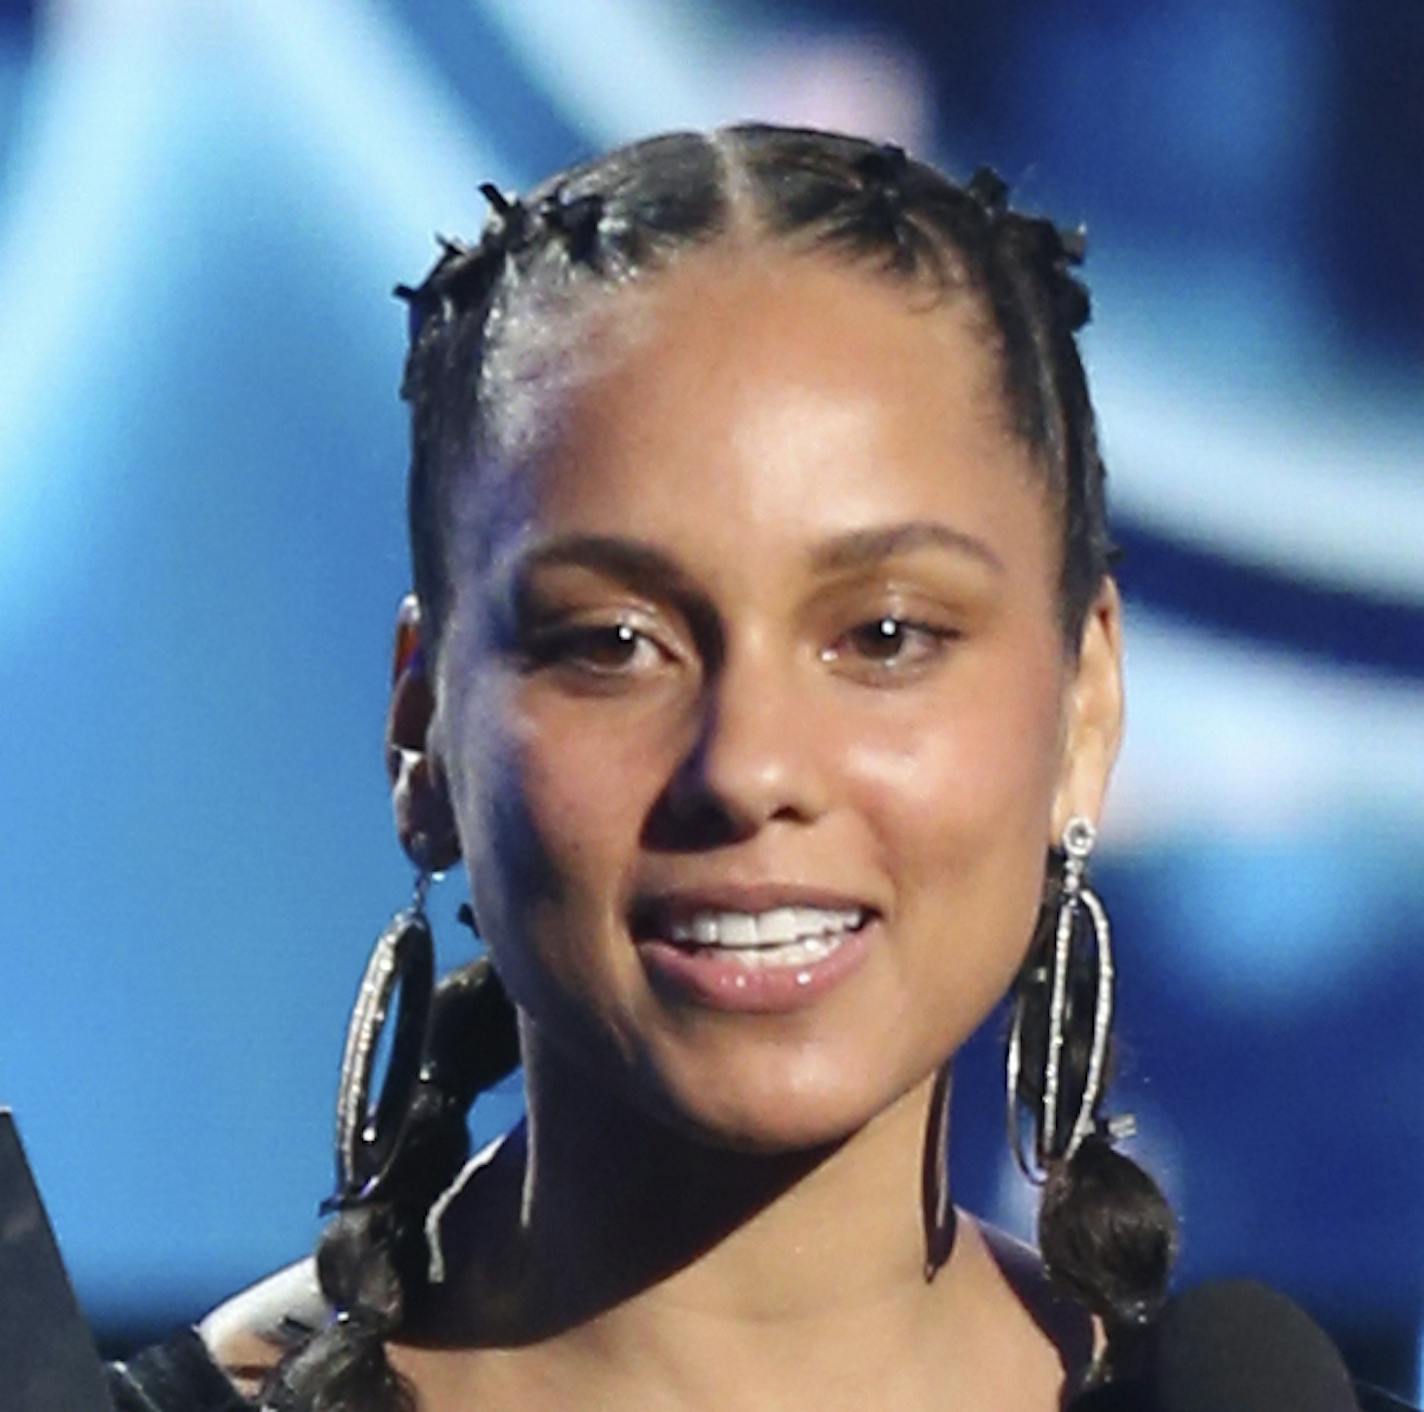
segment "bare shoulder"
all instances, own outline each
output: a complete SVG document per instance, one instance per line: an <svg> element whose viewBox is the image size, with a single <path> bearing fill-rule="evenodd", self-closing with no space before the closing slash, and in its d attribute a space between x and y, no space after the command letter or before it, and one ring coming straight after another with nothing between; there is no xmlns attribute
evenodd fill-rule
<svg viewBox="0 0 1424 1412"><path fill-rule="evenodd" d="M202 1320L198 1329L211 1355L245 1396L252 1396L275 1363L308 1332L321 1327L330 1314L317 1282L314 1260L310 1257L286 1267L224 1301Z"/></svg>

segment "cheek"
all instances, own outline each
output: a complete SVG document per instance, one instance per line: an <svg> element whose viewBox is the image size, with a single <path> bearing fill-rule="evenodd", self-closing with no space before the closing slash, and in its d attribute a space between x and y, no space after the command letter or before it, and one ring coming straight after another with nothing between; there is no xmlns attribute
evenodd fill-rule
<svg viewBox="0 0 1424 1412"><path fill-rule="evenodd" d="M987 668L963 675L938 693L882 715L874 728L848 732L853 742L845 752L848 776L859 793L866 813L898 836L904 848L920 839L930 854L947 841L981 835L985 844L1024 845L1027 834L1039 854L1047 844L1047 827L1061 758L1058 680L1050 671L1025 671L1022 657L1006 672Z"/></svg>
<svg viewBox="0 0 1424 1412"><path fill-rule="evenodd" d="M514 774L511 784L523 797L531 825L538 833L550 863L567 884L597 891L618 880L637 841L642 813L636 732L603 730L583 712L572 720L566 711L542 709L537 705L516 712L511 733Z"/></svg>
<svg viewBox="0 0 1424 1412"><path fill-rule="evenodd" d="M1025 668L1031 657L1015 652L1000 662L988 659L948 679L943 689L906 708L873 733L864 731L846 756L847 780L895 889L905 926L913 984L943 982L964 989L965 1004L991 1005L1019 962L1038 912L1060 754L1060 680L1050 666ZM954 964L945 966L946 948L952 949Z"/></svg>
<svg viewBox="0 0 1424 1412"><path fill-rule="evenodd" d="M500 930L528 933L531 910L576 906L587 921L611 916L635 856L642 825L657 787L649 730L594 703L569 701L513 675L491 673L492 680L480 692L471 692L464 723L459 811L464 849L484 918L487 898L504 923Z"/></svg>
<svg viewBox="0 0 1424 1412"><path fill-rule="evenodd" d="M494 709L483 711L484 740L473 748L480 765L466 772L467 799L461 811L462 839L480 922L508 992L539 1030L585 1062L614 1058L610 1074L627 1070L637 1050L643 987L635 951L624 939L625 906L640 853L644 824L665 781L667 723L597 701L568 699L511 678Z"/></svg>

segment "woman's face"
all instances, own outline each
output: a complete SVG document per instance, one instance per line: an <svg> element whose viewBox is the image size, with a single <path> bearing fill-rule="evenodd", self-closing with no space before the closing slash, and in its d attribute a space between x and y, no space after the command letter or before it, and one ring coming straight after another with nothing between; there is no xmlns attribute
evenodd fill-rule
<svg viewBox="0 0 1424 1412"><path fill-rule="evenodd" d="M638 1107L719 1142L768 1151L843 1137L923 1080L967 1037L1009 985L1028 942L1040 899L1046 850L1070 812L1095 814L1118 730L1115 598L1099 601L1079 660L1064 651L1058 612L1059 531L1042 480L1006 426L998 372L966 299L926 309L914 290L818 258L766 252L700 254L606 306L638 315L594 334L589 374L546 400L543 445L527 462L465 478L454 507L453 598L440 658L431 746L449 795L481 923L534 1044L547 1047Z"/></svg>

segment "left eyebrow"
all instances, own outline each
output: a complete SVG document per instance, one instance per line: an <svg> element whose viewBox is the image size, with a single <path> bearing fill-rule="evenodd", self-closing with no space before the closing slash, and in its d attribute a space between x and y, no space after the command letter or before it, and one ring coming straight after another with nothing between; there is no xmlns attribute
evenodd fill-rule
<svg viewBox="0 0 1424 1412"><path fill-rule="evenodd" d="M812 567L821 572L837 572L868 566L892 557L926 548L934 548L975 560L1000 576L1005 572L1004 562L988 544L978 537L938 521L914 520L889 525L854 530L838 535L816 547L811 554Z"/></svg>

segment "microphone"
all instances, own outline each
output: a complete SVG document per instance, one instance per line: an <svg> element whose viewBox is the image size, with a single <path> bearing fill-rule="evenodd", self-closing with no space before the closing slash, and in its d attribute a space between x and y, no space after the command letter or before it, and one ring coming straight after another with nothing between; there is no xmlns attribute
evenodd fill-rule
<svg viewBox="0 0 1424 1412"><path fill-rule="evenodd" d="M1361 1412L1349 1375L1332 1341L1304 1311L1282 1295L1254 1281L1232 1280L1203 1284L1172 1301L1146 1340L1139 1377L1089 1392L1071 1403L1071 1412Z"/></svg>

